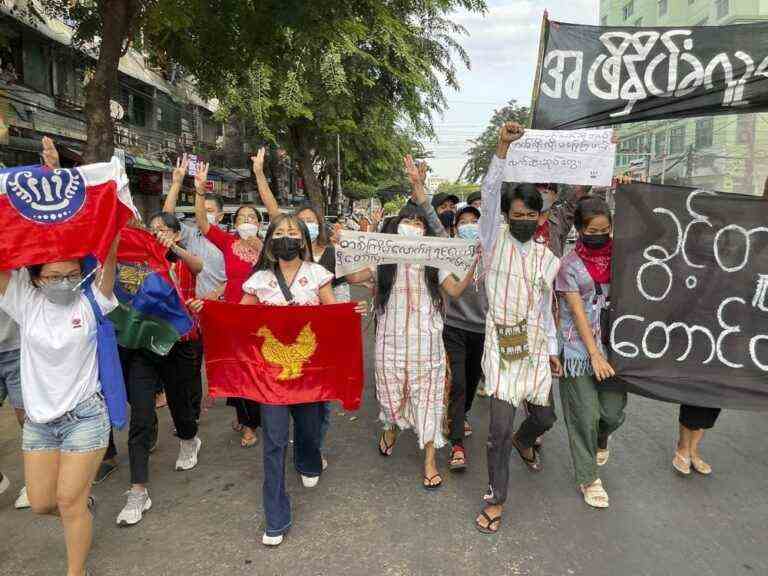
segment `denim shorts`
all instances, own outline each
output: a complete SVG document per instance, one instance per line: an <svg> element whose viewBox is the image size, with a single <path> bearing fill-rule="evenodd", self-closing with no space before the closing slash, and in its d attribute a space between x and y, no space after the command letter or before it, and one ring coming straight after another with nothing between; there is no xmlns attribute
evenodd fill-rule
<svg viewBox="0 0 768 576"><path fill-rule="evenodd" d="M13 409L23 410L24 406L22 397L20 375L20 349L0 352L0 406L7 396Z"/></svg>
<svg viewBox="0 0 768 576"><path fill-rule="evenodd" d="M82 453L105 449L108 445L111 426L105 402L101 394L97 393L82 401L76 407L55 420L45 423L36 423L26 419L23 430L22 450L26 452L45 451L57 451L73 453Z"/></svg>

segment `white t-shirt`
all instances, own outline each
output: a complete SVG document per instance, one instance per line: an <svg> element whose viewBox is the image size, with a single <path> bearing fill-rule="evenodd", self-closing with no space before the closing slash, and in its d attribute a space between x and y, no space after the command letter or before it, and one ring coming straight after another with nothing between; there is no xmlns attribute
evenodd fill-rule
<svg viewBox="0 0 768 576"><path fill-rule="evenodd" d="M97 322L93 311L85 294L71 304L62 306L51 302L31 283L27 270L13 272L5 293L0 299L0 307L19 324L21 332L21 354L20 373L25 411L32 422L45 423L55 420L101 389L98 377L97 348ZM116 298L106 299L98 289L93 289L95 298L104 315L119 306Z"/></svg>
<svg viewBox="0 0 768 576"><path fill-rule="evenodd" d="M294 304L301 305L320 305L319 290L334 279L334 275L327 271L322 265L310 262L303 262L292 283L289 287L294 299ZM256 296L261 304L274 305L288 305L286 301L274 273L270 270L262 270L253 274L243 285L243 292Z"/></svg>

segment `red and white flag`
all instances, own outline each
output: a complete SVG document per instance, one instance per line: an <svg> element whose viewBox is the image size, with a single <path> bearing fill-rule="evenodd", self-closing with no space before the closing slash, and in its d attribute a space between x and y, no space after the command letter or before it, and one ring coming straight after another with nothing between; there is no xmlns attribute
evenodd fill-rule
<svg viewBox="0 0 768 576"><path fill-rule="evenodd" d="M116 235L132 217L139 217L131 198L126 174L119 161L115 158L111 162L86 165L70 169L51 169L44 166L27 166L0 170L0 246L2 250L0 257L0 269L11 269L29 265L94 256L100 261L104 259Z"/></svg>

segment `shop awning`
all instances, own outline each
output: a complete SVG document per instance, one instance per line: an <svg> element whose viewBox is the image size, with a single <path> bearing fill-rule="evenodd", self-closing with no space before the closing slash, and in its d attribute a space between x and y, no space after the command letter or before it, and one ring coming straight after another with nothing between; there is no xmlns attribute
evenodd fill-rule
<svg viewBox="0 0 768 576"><path fill-rule="evenodd" d="M137 170L141 170L159 172L171 172L172 170L171 166L167 165L160 161L137 156L126 155L126 166Z"/></svg>

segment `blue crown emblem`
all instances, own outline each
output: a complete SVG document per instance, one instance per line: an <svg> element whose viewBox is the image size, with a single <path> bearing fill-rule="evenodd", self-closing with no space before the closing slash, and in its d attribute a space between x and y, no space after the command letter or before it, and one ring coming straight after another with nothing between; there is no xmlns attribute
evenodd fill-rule
<svg viewBox="0 0 768 576"><path fill-rule="evenodd" d="M52 224L64 222L75 216L85 203L85 185L82 175L78 169L61 169L51 170L40 168L32 168L9 172L5 175L6 179L2 186L9 197L12 206L24 217L35 222Z"/></svg>

